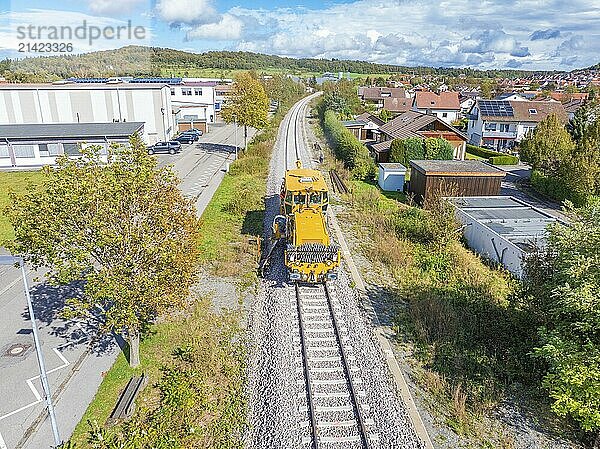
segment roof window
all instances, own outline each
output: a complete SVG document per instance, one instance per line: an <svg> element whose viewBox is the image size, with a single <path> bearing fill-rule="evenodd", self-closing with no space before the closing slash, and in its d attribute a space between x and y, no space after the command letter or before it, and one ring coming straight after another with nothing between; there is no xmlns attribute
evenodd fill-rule
<svg viewBox="0 0 600 449"><path fill-rule="evenodd" d="M537 114L537 110L535 109L529 109L529 113L532 114Z"/></svg>

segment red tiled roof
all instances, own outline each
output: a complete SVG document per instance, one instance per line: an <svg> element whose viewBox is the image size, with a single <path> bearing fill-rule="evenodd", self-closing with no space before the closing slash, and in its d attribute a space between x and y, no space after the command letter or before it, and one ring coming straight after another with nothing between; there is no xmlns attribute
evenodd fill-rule
<svg viewBox="0 0 600 449"><path fill-rule="evenodd" d="M460 110L460 104L457 92L441 92L439 95L434 92L424 91L417 91L415 97L415 104L418 109L437 109Z"/></svg>

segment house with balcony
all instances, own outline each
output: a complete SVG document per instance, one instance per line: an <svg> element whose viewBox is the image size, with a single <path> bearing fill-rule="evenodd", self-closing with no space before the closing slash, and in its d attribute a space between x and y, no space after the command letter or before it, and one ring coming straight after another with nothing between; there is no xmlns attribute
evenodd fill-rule
<svg viewBox="0 0 600 449"><path fill-rule="evenodd" d="M551 114L555 114L562 120L566 122L568 118L565 109L562 104L556 101L531 101L509 100L488 100L478 99L470 111L467 131L467 135L471 144L508 152L543 120Z"/></svg>
<svg viewBox="0 0 600 449"><path fill-rule="evenodd" d="M451 92L449 91L437 93L428 91L417 91L413 100L412 106L412 110L421 113L435 116L450 125L454 121L460 118L461 108L458 92Z"/></svg>

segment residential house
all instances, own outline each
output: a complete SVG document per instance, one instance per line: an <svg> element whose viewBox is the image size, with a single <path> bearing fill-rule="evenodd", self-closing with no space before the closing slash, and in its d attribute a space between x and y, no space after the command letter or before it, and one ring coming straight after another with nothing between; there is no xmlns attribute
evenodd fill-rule
<svg viewBox="0 0 600 449"><path fill-rule="evenodd" d="M379 128L378 139L376 143L368 145L377 163L378 162L388 162L391 144L394 139L402 139L412 137L423 138L442 138L450 142L454 149L454 158L458 160L463 160L465 155L467 137L457 129L436 116L421 113L414 111L408 111L399 115Z"/></svg>
<svg viewBox="0 0 600 449"><path fill-rule="evenodd" d="M423 91L417 91L412 104L412 110L421 113L436 116L446 123L450 124L459 118L461 110L458 93L456 92L441 92L437 95L435 92Z"/></svg>
<svg viewBox="0 0 600 449"><path fill-rule="evenodd" d="M523 94L515 92L506 92L500 94L493 98L495 99L494 100L517 101L528 101L528 97L527 99Z"/></svg>
<svg viewBox="0 0 600 449"><path fill-rule="evenodd" d="M567 115L562 104L556 101L532 101L498 100L485 100L479 99L473 107L470 113L467 133L470 144L508 151L516 145L527 133L535 128L539 122L552 113L557 114L561 120L567 121Z"/></svg>
<svg viewBox="0 0 600 449"><path fill-rule="evenodd" d="M361 100L366 104L373 104L377 110L385 109L393 113L400 113L410 110L411 104L411 100L404 88L384 87L359 87L358 94Z"/></svg>
<svg viewBox="0 0 600 449"><path fill-rule="evenodd" d="M472 107L475 103L477 96L475 95L467 95L462 93L460 94L459 95L459 101L461 112L463 114L468 112Z"/></svg>
<svg viewBox="0 0 600 449"><path fill-rule="evenodd" d="M574 117L576 112L584 105L586 101L583 99L572 99L572 100L562 103L565 110L567 114L569 120L572 120Z"/></svg>
<svg viewBox="0 0 600 449"><path fill-rule="evenodd" d="M385 122L378 117L366 112L356 117L354 120L342 121L343 125L352 132L357 139L364 142L369 141L376 141L380 126L384 125Z"/></svg>

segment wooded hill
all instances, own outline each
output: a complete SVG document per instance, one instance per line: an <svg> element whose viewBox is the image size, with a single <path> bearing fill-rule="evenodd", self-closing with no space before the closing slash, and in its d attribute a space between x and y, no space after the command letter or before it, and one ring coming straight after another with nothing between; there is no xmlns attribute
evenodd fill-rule
<svg viewBox="0 0 600 449"><path fill-rule="evenodd" d="M463 74L470 77L487 78L529 76L535 73L519 70L478 70L467 68L410 67L351 60L300 58L299 59L247 52L227 51L212 51L204 53L193 53L165 48L136 46L128 46L114 50L100 51L77 55L31 57L17 60L0 60L0 75L8 70L7 74L16 81L24 74L32 74L37 77L58 79L74 76L86 77L107 76L156 76L167 73L174 74L190 68L226 70L278 70L301 74L331 72L350 72L364 74L406 73L421 76L429 74L433 75L456 76Z"/></svg>

